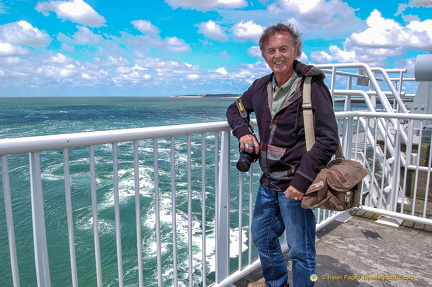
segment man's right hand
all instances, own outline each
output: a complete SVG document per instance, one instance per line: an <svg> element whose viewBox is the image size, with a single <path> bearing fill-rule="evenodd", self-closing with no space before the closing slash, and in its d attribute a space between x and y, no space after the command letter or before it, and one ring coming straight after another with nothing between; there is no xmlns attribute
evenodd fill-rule
<svg viewBox="0 0 432 287"><path fill-rule="evenodd" d="M257 141L255 136L251 134L245 134L247 135L243 135L239 140L240 144L240 149L244 150L249 153L252 153L259 154L260 148L259 144Z"/></svg>

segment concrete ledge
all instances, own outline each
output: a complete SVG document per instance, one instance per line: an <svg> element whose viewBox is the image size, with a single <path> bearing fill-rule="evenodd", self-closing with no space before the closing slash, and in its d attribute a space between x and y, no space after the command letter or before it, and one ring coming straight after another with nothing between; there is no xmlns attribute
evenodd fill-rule
<svg viewBox="0 0 432 287"><path fill-rule="evenodd" d="M318 280L314 286L319 287L336 287L365 286L379 287L384 286L407 287L423 287L432 286L432 277L431 273L432 267L432 227L423 225L405 222L399 227L375 223L379 216L359 210L355 212L353 217L345 223L333 222L316 234L319 239L316 244L317 254L317 270ZM261 269L258 269L247 277L235 283L234 286L245 287L251 282L257 281L262 278ZM291 272L290 263L287 265Z"/></svg>
<svg viewBox="0 0 432 287"><path fill-rule="evenodd" d="M430 273L432 266L432 256L430 252L432 245L432 233L429 226L414 225L404 222L401 227L379 224L375 222L379 216L359 210L346 224L335 222L319 235L320 239L317 243L317 270L318 280L315 286L410 286L414 287L421 286L432 286L432 277Z"/></svg>

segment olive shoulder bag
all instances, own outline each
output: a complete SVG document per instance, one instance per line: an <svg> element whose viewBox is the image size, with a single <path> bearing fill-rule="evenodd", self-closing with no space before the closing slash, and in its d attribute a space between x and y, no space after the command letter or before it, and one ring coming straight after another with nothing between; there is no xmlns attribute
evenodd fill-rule
<svg viewBox="0 0 432 287"><path fill-rule="evenodd" d="M362 180L368 173L359 162L352 160L345 159L343 153L340 142L338 140L338 148L335 155L336 159L332 160L326 167L321 170L306 192L302 200L302 207L306 209L312 209L319 208L340 211L346 210L360 205L360 201L362 189ZM305 78L303 89L303 112L306 143L307 150L309 150L315 142L313 123L313 118L311 100L311 75Z"/></svg>

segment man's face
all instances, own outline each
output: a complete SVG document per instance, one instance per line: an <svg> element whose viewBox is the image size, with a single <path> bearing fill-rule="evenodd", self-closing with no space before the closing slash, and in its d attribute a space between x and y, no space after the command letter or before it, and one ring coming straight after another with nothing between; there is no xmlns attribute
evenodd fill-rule
<svg viewBox="0 0 432 287"><path fill-rule="evenodd" d="M297 52L297 48L294 48L293 41L291 35L287 32L278 32L269 36L269 37L264 46L263 56L268 65L277 77L280 76L290 76L293 70L293 63L296 58Z"/></svg>

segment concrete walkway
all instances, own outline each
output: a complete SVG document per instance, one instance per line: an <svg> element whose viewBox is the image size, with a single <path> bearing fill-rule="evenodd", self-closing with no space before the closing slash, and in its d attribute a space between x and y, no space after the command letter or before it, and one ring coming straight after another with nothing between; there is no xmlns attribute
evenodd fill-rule
<svg viewBox="0 0 432 287"><path fill-rule="evenodd" d="M331 287L368 286L379 287L384 286L407 287L425 287L432 286L432 227L410 222L405 222L399 227L377 223L378 216L364 211L357 211L351 219L344 223L333 222L317 233L319 239L316 244L317 254L317 273L318 279L314 287ZM262 275L260 269L252 273L246 278L235 283L234 286L241 287L247 287L248 283L261 280ZM291 271L290 264L287 265Z"/></svg>

